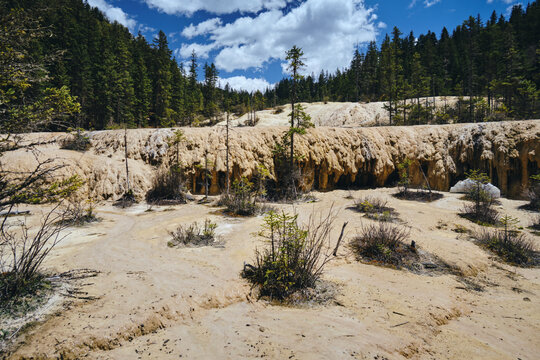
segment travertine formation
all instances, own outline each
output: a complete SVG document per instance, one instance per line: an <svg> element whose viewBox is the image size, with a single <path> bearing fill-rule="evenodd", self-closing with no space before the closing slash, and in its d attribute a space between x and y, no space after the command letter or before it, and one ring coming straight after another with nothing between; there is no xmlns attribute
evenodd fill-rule
<svg viewBox="0 0 540 360"><path fill-rule="evenodd" d="M300 156L299 165L305 177L304 188L326 190L338 188L384 186L396 184L398 177L397 165L406 158L413 160L412 172L413 184L420 185L425 183L420 167L424 170L432 189L447 190L470 169L478 168L485 171L506 196L519 197L527 187L530 175L538 173L540 165L540 120L529 121L431 126L353 128L318 127L295 139L296 153ZM125 191L124 131L111 131L90 132L92 148L85 153L61 149L54 143L38 146L41 158L56 157L68 166L62 170L63 177L76 172L86 180L88 194L99 199L114 199ZM211 193L217 193L224 187L226 175L225 129L221 127L208 128L184 128L185 140L179 146L180 161L187 174L192 192L201 192L203 169L195 165L203 164L206 150L212 176ZM136 195L142 197L149 188L156 167L168 166L174 161L176 152L168 143L174 129L138 129L128 131L128 152L131 184ZM274 175L273 146L285 131L285 127L232 128L230 136L230 166L233 178L253 176L259 164L265 165ZM6 168L31 169L36 162L31 152L18 150L6 153L1 160ZM26 141L45 141L58 140L68 135L56 133L27 135Z"/></svg>

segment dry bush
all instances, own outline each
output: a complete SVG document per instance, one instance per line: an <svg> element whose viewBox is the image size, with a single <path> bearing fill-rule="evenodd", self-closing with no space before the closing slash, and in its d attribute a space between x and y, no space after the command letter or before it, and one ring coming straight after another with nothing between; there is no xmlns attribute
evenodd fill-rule
<svg viewBox="0 0 540 360"><path fill-rule="evenodd" d="M480 246L489 250L496 254L504 261L511 264L523 266L538 264L538 254L535 249L534 244L526 235L513 230L490 230L482 229L479 231L473 232L471 236Z"/></svg>
<svg viewBox="0 0 540 360"><path fill-rule="evenodd" d="M279 114L284 112L284 106L278 106L278 108L277 106L273 112L273 114Z"/></svg>
<svg viewBox="0 0 540 360"><path fill-rule="evenodd" d="M193 223L186 227L181 225L174 231L170 232L172 239L168 243L168 247L183 246L207 246L213 244L215 241L215 229L217 228L217 224L208 219L206 219L202 227L196 222Z"/></svg>
<svg viewBox="0 0 540 360"><path fill-rule="evenodd" d="M331 211L325 216L311 216L305 226L298 225L298 214L292 215L271 211L265 218L262 230L259 234L267 240L268 246L261 250L256 250L254 265L246 264L241 275L259 289L259 297L268 297L272 299L285 300L298 291L314 287L322 274L324 267L331 259L330 244L330 235L336 215Z"/></svg>
<svg viewBox="0 0 540 360"><path fill-rule="evenodd" d="M408 246L409 237L410 233L408 229L401 226L392 225L384 222L363 226L359 233L350 243L355 254L360 258L370 261L376 261L381 263L398 267L402 266L408 257L416 257L416 248L412 245Z"/></svg>
<svg viewBox="0 0 540 360"><path fill-rule="evenodd" d="M68 199L68 205L64 209L64 220L67 224L72 225L78 226L87 223L98 221L99 219L94 212L95 208L94 202L91 199L83 200L74 196L73 196Z"/></svg>
<svg viewBox="0 0 540 360"><path fill-rule="evenodd" d="M23 222L17 225L10 225L6 224L7 216L3 219L0 234L0 305L5 306L13 300L32 292L41 281L40 267L50 252L63 238L60 232L68 226L65 220L65 212L59 211L59 203L43 218L40 226L35 233L31 232L29 227Z"/></svg>
<svg viewBox="0 0 540 360"><path fill-rule="evenodd" d="M148 203L161 204L186 204L186 200L183 177L179 169L174 167L169 169L159 169L155 175L152 182L152 186L145 196Z"/></svg>

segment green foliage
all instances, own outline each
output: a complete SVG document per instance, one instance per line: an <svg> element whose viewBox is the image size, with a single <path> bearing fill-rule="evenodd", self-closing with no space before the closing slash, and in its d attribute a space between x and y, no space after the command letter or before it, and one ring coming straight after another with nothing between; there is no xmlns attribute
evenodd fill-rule
<svg viewBox="0 0 540 360"><path fill-rule="evenodd" d="M267 240L268 246L261 251L257 250L255 254L255 265L245 265L241 275L259 289L259 297L265 296L272 299L283 300L287 298L297 291L315 286L322 273L324 265L328 262L329 257L323 254L323 248L328 245L329 235L333 219L330 215L318 223L311 222L305 227L298 226L298 215L292 215L271 211L266 215L259 235Z"/></svg>
<svg viewBox="0 0 540 360"><path fill-rule="evenodd" d="M185 246L207 246L213 244L215 241L215 231L217 227L217 224L209 219L205 219L202 227L196 222L193 223L186 227L181 225L174 231L169 234L173 237L168 243L168 247Z"/></svg>
<svg viewBox="0 0 540 360"><path fill-rule="evenodd" d="M54 202L67 198L74 194L85 182L78 175L74 175L68 178L50 183L51 184L44 184L42 180L33 184L33 185L23 189L14 196L11 201L15 203L19 203L40 204Z"/></svg>
<svg viewBox="0 0 540 360"><path fill-rule="evenodd" d="M352 240L350 244L353 250L358 257L369 261L374 261L393 266L400 267L405 262L406 258L416 255L416 250L414 247L407 245L409 238L409 231L402 227L390 224L386 222L377 222L379 223L363 226L358 235Z"/></svg>
<svg viewBox="0 0 540 360"><path fill-rule="evenodd" d="M480 170L471 170L466 174L468 179L474 181L475 185L470 188L465 199L473 200L473 204L465 204L461 215L472 221L482 225L496 225L499 221L499 214L493 207L495 200L482 186L490 182L490 178L484 173L480 172Z"/></svg>
<svg viewBox="0 0 540 360"><path fill-rule="evenodd" d="M365 197L367 198L362 198L355 201L355 208L357 211L365 213L365 217L378 221L389 222L395 221L397 217L395 210L392 208L387 206L387 201L383 199L376 197Z"/></svg>
<svg viewBox="0 0 540 360"><path fill-rule="evenodd" d="M411 170L412 160L408 158L405 158L402 162L398 164L399 178L398 186L400 194L401 193L407 193L409 189L411 180Z"/></svg>
<svg viewBox="0 0 540 360"><path fill-rule="evenodd" d="M91 146L90 138L83 133L84 129L80 128L74 129L68 127L68 133L69 131L71 136L64 139L60 144L60 148L62 149L80 151L87 151Z"/></svg>
<svg viewBox="0 0 540 360"><path fill-rule="evenodd" d="M538 255L534 243L524 234L519 233L514 227L517 223L517 219L506 216L501 219L505 225L504 230L483 230L475 232L471 235L479 245L495 253L504 261L514 265L523 266L538 265Z"/></svg>
<svg viewBox="0 0 540 360"><path fill-rule="evenodd" d="M243 177L239 180L235 180L232 185L231 192L229 195L223 193L218 204L226 206L226 212L230 214L245 216L251 216L256 214L260 210L260 206L257 203L257 197L258 193L253 183L249 181L246 177Z"/></svg>

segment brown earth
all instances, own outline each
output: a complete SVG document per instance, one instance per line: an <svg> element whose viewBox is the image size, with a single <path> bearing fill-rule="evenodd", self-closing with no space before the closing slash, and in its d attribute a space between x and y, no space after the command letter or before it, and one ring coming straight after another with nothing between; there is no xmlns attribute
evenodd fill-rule
<svg viewBox="0 0 540 360"><path fill-rule="evenodd" d="M458 180L463 179L467 170L479 168L488 173L493 183L508 197L519 198L528 186L529 176L538 172L540 165L540 120L431 126L352 128L334 128L320 127L309 129L306 135L295 137L296 152L300 156L299 165L305 176L304 189L327 190L339 188L394 186L398 179L397 165L407 157L414 160L412 170L413 184L424 185L420 165L424 170L432 188L445 191ZM67 137L59 133L43 133L26 135L25 142L46 142L37 148L40 158L57 158L57 162L69 165L60 172L64 176L76 173L86 180L86 194L97 199L115 199L125 192L124 134L122 130L90 132L92 148L85 153L60 149L55 141ZM192 193L203 192L202 170L193 166L204 162L204 152L208 151L212 182L209 192L216 194L225 187L226 175L225 129L221 127L207 128L184 128L186 139L179 147L181 164L185 169ZM175 151L167 145L174 129L138 129L128 131L128 151L131 183L137 196L143 198L150 185L157 166L168 166L174 161ZM256 171L258 164L263 164L274 174L272 148L285 131L285 127L241 127L230 130L230 160L233 179L242 176L251 177ZM4 154L2 161L5 168L18 171L32 169L36 162L33 153L26 150L16 150Z"/></svg>
<svg viewBox="0 0 540 360"><path fill-rule="evenodd" d="M347 195L355 197L374 195L384 197L411 228L411 235L421 250L438 256L462 276L447 273L429 276L357 262L346 246L341 248L336 259L328 265L322 280L338 288L334 300L322 305L280 306L252 298L248 284L238 276L244 263L252 260L254 248L265 245L253 234L262 222L262 218L235 218L220 216L212 206L192 204L169 207L155 207L148 213L144 204L130 209L117 209L106 203L99 207L98 214L104 220L81 227L69 229L69 235L53 252L44 266L52 272L86 268L101 271L96 278L88 279L82 289L98 299L94 300L70 300L63 310L54 313L25 332L17 349L9 358L118 359L124 358L165 359L238 359L263 357L276 359L535 359L540 352L538 336L540 329L540 270L536 268L524 269L505 265L453 230L457 224L471 229L477 226L457 216L463 203L458 194L446 193L443 199L428 204L395 199L391 195L396 189L384 188L349 192L342 190L314 194L320 202L274 206L299 213L301 221L305 221L310 213L327 212L332 206L339 211L333 238L337 238L342 222L350 221L346 237L347 242L364 225L372 221L347 208L354 203ZM217 221L223 247L167 248L168 232L179 225L202 220L207 217ZM524 201L501 199L500 211L519 218L521 226L528 225L531 214L517 209ZM30 224L38 221L40 207L32 206L33 215L27 219ZM530 234L538 247L540 238ZM108 156L81 154L82 158L89 156Z"/></svg>

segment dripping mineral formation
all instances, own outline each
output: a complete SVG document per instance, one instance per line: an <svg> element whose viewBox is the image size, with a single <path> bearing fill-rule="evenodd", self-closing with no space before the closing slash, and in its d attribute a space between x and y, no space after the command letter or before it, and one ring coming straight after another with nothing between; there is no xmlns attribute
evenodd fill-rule
<svg viewBox="0 0 540 360"><path fill-rule="evenodd" d="M310 130L296 141L296 152L299 156L299 166L305 176L304 189L329 190L339 188L393 186L398 180L397 165L406 158L413 160L412 176L413 184L420 185L424 183L421 167L433 189L447 190L470 169L483 169L505 196L519 198L528 185L529 176L537 173L540 166L540 120L529 121L431 126L397 127L346 128L319 127ZM27 134L23 141L44 143L37 147L41 158L53 158L66 165L61 171L61 176L77 174L86 180L87 193L97 199L114 199L125 191L124 132L111 130L88 133L93 147L87 152L60 150L58 142L68 135L56 133ZM180 145L180 160L192 192L197 193L203 191L203 170L194 165L204 164L204 154L207 150L212 174L210 192L215 194L224 189L226 173L225 128L184 128L185 140ZM173 129L137 129L128 131L128 160L130 168L130 181L137 196L142 198L150 186L153 174L161 165L167 167L174 161L175 151L168 145ZM283 127L258 127L254 128L234 128L230 136L231 177L254 176L259 163L266 166L275 177L272 149L287 128ZM20 171L34 168L36 159L32 153L22 150L14 150L5 154L4 161L7 167Z"/></svg>

